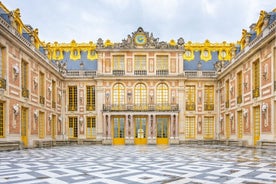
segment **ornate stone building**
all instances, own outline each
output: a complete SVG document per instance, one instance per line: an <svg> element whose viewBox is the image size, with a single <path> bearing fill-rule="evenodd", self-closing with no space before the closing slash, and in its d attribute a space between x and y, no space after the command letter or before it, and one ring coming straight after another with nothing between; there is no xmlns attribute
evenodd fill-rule
<svg viewBox="0 0 276 184"><path fill-rule="evenodd" d="M33 29L30 25L26 25L21 21L19 9L10 11L0 2L0 142L20 141L26 147L34 147L49 143L54 144L64 144L70 142L112 144L179 144L185 142L205 141L230 143L234 143L244 146L253 146L276 142L276 39L276 9L268 13L262 10L256 23L251 26L249 31L243 29L241 39L236 43L211 43L207 40L203 43L184 42L183 38L167 42L161 41L151 33L145 31L140 27L118 43L99 38L96 42L78 43L74 40L70 43L43 43L38 36L38 29Z"/></svg>

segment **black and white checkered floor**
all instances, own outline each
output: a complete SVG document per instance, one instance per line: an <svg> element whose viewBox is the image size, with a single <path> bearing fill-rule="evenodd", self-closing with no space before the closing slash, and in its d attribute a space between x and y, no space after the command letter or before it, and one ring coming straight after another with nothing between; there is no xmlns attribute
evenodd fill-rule
<svg viewBox="0 0 276 184"><path fill-rule="evenodd" d="M239 183L276 183L276 150L239 148L234 147L214 146L187 146L183 145L175 146L112 146L90 145L88 146L57 147L46 149L34 149L6 152L0 152L0 183L12 183L41 184L52 183L56 184L73 183L121 184L125 183L130 184L167 183L174 184L195 183L199 184L228 183L234 184Z"/></svg>

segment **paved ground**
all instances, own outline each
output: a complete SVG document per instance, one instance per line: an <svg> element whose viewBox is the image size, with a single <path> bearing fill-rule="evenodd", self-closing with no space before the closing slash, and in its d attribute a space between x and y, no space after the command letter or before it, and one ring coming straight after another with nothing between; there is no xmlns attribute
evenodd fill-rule
<svg viewBox="0 0 276 184"><path fill-rule="evenodd" d="M276 149L272 150L260 149L235 148L220 146L161 146L108 146L93 145L89 146L58 147L46 149L35 149L5 152L0 152L0 183L24 183L29 184L33 183L38 184L55 183L53 184L74 183L120 184L125 183L129 184L150 183L158 184L161 183L179 184L190 183L201 183L205 184L210 183L247 183L276 183Z"/></svg>

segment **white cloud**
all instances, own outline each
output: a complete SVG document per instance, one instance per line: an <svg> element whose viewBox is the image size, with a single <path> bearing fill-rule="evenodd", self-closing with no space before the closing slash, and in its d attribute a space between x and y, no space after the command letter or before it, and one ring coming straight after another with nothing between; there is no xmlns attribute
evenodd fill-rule
<svg viewBox="0 0 276 184"><path fill-rule="evenodd" d="M13 10L17 8L21 8L21 17L24 23L30 24L35 28L39 28L39 35L42 40L48 41L69 42L74 39L78 42L87 42L92 41L96 42L98 38L109 39L113 41L120 41L128 35L135 31L139 26L143 27L145 31L151 32L162 40L166 41L183 37L186 41L203 42L208 39L212 42L221 42L225 40L229 42L234 42L240 39L242 29L247 29L252 23L257 21L261 10L272 11L276 6L272 1L248 0L169 0L80 0L46 0L31 0L25 1L1 0L8 9Z"/></svg>

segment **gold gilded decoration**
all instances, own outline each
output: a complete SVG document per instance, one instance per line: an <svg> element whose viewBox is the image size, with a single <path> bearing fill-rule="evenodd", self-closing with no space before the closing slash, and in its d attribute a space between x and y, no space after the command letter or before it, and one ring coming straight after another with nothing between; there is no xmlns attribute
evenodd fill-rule
<svg viewBox="0 0 276 184"><path fill-rule="evenodd" d="M75 60L81 59L81 52L87 52L87 59L92 60L94 60L98 58L98 56L95 49L96 49L96 45L91 41L88 43L76 43L75 39L70 42L72 43L62 43L54 42L53 44L49 43L48 43L43 47L45 48L47 57L52 60L63 60L64 58L64 52L70 52L70 59Z"/></svg>
<svg viewBox="0 0 276 184"><path fill-rule="evenodd" d="M211 41L207 40L203 43L192 43L191 41L187 42L184 46L185 50L185 52L183 55L183 59L187 61L189 61L194 60L195 56L194 53L195 51L199 51L200 53L200 59L206 62L212 59L212 52L218 52L218 59L221 60L227 61L231 60L232 56L232 49L235 47L233 43L226 43L225 41L221 43L211 43L209 42Z"/></svg>
<svg viewBox="0 0 276 184"><path fill-rule="evenodd" d="M147 39L145 35L146 34L141 33L137 33L134 38L135 43L138 45L145 45L147 43Z"/></svg>
<svg viewBox="0 0 276 184"><path fill-rule="evenodd" d="M262 28L264 24L264 21L267 15L267 12L266 12L262 10L261 12L260 10L260 15L258 20L256 24L255 30L258 36L262 31Z"/></svg>

